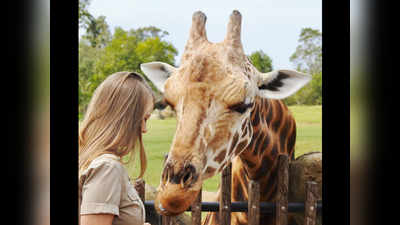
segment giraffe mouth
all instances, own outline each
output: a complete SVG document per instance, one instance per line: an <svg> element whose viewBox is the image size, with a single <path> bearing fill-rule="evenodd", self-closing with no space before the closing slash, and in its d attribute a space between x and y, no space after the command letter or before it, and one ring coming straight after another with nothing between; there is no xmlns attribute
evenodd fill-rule
<svg viewBox="0 0 400 225"><path fill-rule="evenodd" d="M169 211L163 207L162 203L160 203L155 207L157 212L161 215L168 216L177 216L184 212L185 211L181 212L173 212Z"/></svg>
<svg viewBox="0 0 400 225"><path fill-rule="evenodd" d="M157 206L155 203L155 208L157 212L161 215L168 216L176 216L178 215L182 213L172 212L171 212L166 209L162 206L162 203L158 203Z"/></svg>
<svg viewBox="0 0 400 225"><path fill-rule="evenodd" d="M158 207L160 211L160 212L165 213L167 213L167 210L163 208L162 204L160 202L158 206Z"/></svg>

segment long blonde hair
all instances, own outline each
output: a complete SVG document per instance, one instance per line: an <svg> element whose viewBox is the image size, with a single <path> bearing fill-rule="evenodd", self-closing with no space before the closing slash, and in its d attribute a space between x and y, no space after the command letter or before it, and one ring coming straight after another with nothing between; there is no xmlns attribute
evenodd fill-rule
<svg viewBox="0 0 400 225"><path fill-rule="evenodd" d="M81 121L79 132L79 173L83 172L96 157L106 153L110 153L118 156L121 158L131 152L130 160L133 158L137 144L139 144L140 154L140 174L138 178L142 178L147 166L147 160L142 141L142 121L147 107L154 105L154 95L151 89L146 83L140 75L129 72L117 72L107 77L97 88L93 94L82 122Z"/></svg>

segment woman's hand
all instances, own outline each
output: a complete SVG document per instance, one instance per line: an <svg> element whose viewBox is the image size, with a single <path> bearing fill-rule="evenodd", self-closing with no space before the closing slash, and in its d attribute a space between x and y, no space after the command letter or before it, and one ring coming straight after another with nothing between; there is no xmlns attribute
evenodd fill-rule
<svg viewBox="0 0 400 225"><path fill-rule="evenodd" d="M145 222L144 225L152 225L149 223Z"/></svg>

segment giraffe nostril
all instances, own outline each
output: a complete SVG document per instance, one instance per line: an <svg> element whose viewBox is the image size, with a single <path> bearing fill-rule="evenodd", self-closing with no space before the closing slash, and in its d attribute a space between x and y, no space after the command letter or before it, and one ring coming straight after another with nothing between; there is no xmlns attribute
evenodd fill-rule
<svg viewBox="0 0 400 225"><path fill-rule="evenodd" d="M170 164L166 164L163 171L162 175L162 179L163 183L165 183L169 181L171 174L170 176L171 170L171 169L169 165Z"/></svg>
<svg viewBox="0 0 400 225"><path fill-rule="evenodd" d="M166 170L164 170L162 174L162 181L165 182L167 177L166 172Z"/></svg>
<svg viewBox="0 0 400 225"><path fill-rule="evenodd" d="M184 187L188 187L195 182L196 182L198 175L196 175L196 171L195 167L191 164L185 166L185 171L182 177L182 184Z"/></svg>
<svg viewBox="0 0 400 225"><path fill-rule="evenodd" d="M184 184L188 181L191 176L192 172L191 174L191 171L187 171L183 178L183 182Z"/></svg>
<svg viewBox="0 0 400 225"><path fill-rule="evenodd" d="M164 186L168 183L181 185L181 188L187 188L192 186L197 180L199 176L196 172L196 171L195 167L191 164L189 164L183 167L184 168L180 167L182 169L179 171L177 171L177 167L179 167L178 165L166 164L163 171L162 176L162 182Z"/></svg>

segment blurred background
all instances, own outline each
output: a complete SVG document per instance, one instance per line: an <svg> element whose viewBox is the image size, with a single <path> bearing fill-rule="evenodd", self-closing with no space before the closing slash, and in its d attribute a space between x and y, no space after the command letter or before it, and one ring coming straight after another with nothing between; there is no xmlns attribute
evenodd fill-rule
<svg viewBox="0 0 400 225"><path fill-rule="evenodd" d="M398 21L396 7L387 1L357 0L350 0L350 139L350 220L352 225L389 223L397 216L397 185L395 184L398 171L394 152L398 133L397 113L395 109L396 83L394 79L396 77L395 60L393 56L398 49L398 36L394 34L393 28Z"/></svg>
<svg viewBox="0 0 400 225"><path fill-rule="evenodd" d="M367 93L366 88L369 76L366 76L367 69L365 64L368 56L366 55L367 51L365 47L368 41L366 37L369 20L367 10L368 6L365 1L359 0L350 0L350 163L351 167L350 180L350 219L352 225L357 225L366 224L365 218L366 204L365 198L366 194L361 192L367 189L361 188L365 183L365 166L369 160L369 156L367 149L369 139L368 132L369 125L366 121L371 117L371 112L367 108L367 104L371 102L366 97Z"/></svg>
<svg viewBox="0 0 400 225"><path fill-rule="evenodd" d="M2 223L43 225L50 224L50 89L50 0L27 0L25 1L13 1L7 2L7 33L8 39L5 43L8 49L5 66L10 70L3 74L8 83L4 82L3 97L6 102L4 110L7 115L6 122L8 126L7 133L8 139L7 163L8 167L6 183L2 182L2 186L6 186L10 190L4 194L10 204L4 216L8 222L3 221Z"/></svg>

